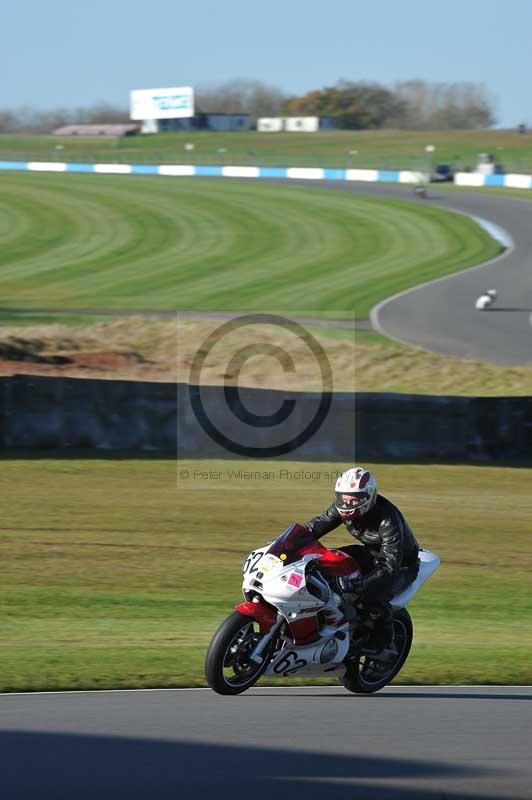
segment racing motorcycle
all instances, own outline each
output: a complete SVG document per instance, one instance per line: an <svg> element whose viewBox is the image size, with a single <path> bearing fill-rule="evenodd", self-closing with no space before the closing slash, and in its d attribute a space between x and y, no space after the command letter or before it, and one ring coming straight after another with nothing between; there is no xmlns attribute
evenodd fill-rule
<svg viewBox="0 0 532 800"><path fill-rule="evenodd" d="M253 686L261 676L289 678L312 675L335 675L346 688L355 693L373 693L384 687L396 676L407 660L413 637L412 621L405 607L421 586L439 566L440 559L428 550L421 550L418 576L406 589L392 599L394 638L393 649L383 649L375 644L374 623L362 604L346 603L337 579L356 572L358 566L352 557L342 550L326 548L301 525L293 524L275 540L249 554L243 563L243 591L245 602L236 605L234 611L216 631L206 654L205 672L208 685L216 692L225 695L236 695Z"/></svg>

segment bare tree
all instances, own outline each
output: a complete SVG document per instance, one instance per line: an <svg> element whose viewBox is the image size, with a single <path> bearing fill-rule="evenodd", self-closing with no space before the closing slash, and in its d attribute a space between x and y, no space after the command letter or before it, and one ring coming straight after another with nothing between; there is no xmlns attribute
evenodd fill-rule
<svg viewBox="0 0 532 800"><path fill-rule="evenodd" d="M91 107L74 109L36 110L29 107L24 107L14 110L0 110L0 132L7 133L14 132L41 134L51 133L56 128L70 124L129 122L129 114L127 110L101 103Z"/></svg>
<svg viewBox="0 0 532 800"><path fill-rule="evenodd" d="M199 112L218 113L235 113L250 114L254 122L259 116L278 116L281 112L285 98L280 89L260 82L246 79L236 79L217 85L199 87L196 91L196 107Z"/></svg>
<svg viewBox="0 0 532 800"><path fill-rule="evenodd" d="M468 82L446 83L428 83L419 79L397 84L394 90L396 95L404 104L403 122L401 127L412 129L476 129L490 127L495 121L492 99L483 85Z"/></svg>
<svg viewBox="0 0 532 800"><path fill-rule="evenodd" d="M0 110L0 133L12 133L17 131L18 120L15 113L11 111L7 110Z"/></svg>
<svg viewBox="0 0 532 800"><path fill-rule="evenodd" d="M77 122L82 123L107 124L118 123L118 124L130 122L129 109L117 107L102 102L91 107L83 109L79 109L76 113L78 118Z"/></svg>

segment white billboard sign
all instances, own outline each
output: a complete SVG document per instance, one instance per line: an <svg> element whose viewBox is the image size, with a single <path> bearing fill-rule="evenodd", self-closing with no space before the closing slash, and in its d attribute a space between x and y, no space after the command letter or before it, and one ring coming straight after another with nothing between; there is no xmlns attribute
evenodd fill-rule
<svg viewBox="0 0 532 800"><path fill-rule="evenodd" d="M130 116L132 120L164 119L190 117L194 116L194 93L192 87L172 87L157 89L133 90L130 94Z"/></svg>

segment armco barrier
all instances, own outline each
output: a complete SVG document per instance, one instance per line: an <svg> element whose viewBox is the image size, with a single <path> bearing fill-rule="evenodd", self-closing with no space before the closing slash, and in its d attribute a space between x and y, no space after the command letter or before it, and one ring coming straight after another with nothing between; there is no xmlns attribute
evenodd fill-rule
<svg viewBox="0 0 532 800"><path fill-rule="evenodd" d="M0 446L4 449L75 449L158 451L188 456L197 455L223 457L228 454L209 438L197 421L191 406L188 385L131 381L64 378L18 375L0 378ZM324 424L303 447L285 456L292 459L305 458L320 460L429 459L479 463L493 461L530 460L532 452L532 398L478 398L366 393L356 394L339 393L334 395L331 410ZM274 414L286 398L297 399L292 425L296 430L306 413L314 408L319 396L314 393L285 393L272 390L241 389L243 405L259 415ZM243 427L227 405L223 387L203 388L213 423L236 437ZM271 437L269 428L258 431L266 445Z"/></svg>
<svg viewBox="0 0 532 800"><path fill-rule="evenodd" d="M407 184L426 183L429 175L424 171L328 168L240 166L201 166L172 164L160 165L151 165L107 163L88 164L84 163L0 161L0 170L35 171L39 172L108 174L121 175L137 174L142 175L223 177L246 178L276 178L302 180L332 180L362 182L387 182ZM456 174L454 180L456 185L474 187L484 186L532 189L532 176L523 174L491 175L465 172Z"/></svg>

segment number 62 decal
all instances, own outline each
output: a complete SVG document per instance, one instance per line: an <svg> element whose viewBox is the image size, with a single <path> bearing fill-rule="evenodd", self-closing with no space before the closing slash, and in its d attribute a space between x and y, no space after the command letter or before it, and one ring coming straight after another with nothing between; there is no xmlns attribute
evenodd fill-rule
<svg viewBox="0 0 532 800"><path fill-rule="evenodd" d="M297 653L294 651L288 651L281 660L277 662L273 668L273 671L277 674L281 674L285 676L293 674L303 667L307 665L307 661L303 658L299 658Z"/></svg>
<svg viewBox="0 0 532 800"><path fill-rule="evenodd" d="M249 554L244 563L242 570L244 575L247 573L252 573L256 572L258 568L258 564L264 555L264 551L260 551L256 552L254 551Z"/></svg>

